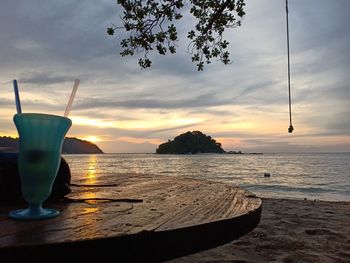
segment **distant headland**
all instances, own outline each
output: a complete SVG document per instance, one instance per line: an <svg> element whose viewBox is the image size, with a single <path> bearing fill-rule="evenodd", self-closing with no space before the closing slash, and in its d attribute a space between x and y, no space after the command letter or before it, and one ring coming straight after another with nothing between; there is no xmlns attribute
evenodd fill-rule
<svg viewBox="0 0 350 263"><path fill-rule="evenodd" d="M103 154L104 152L95 144L88 141L83 140L76 138L72 138L66 137L63 144L62 153L65 154ZM17 152L18 150L18 138L6 137L5 135L4 137L0 137L0 152Z"/></svg>

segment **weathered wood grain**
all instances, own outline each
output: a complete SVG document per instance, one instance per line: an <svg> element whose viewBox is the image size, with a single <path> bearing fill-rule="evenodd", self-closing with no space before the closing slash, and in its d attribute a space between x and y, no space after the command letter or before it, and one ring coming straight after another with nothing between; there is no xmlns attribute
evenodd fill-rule
<svg viewBox="0 0 350 263"><path fill-rule="evenodd" d="M69 258L79 257L96 258L100 259L110 256L126 259L130 261L159 261L180 256L219 245L232 240L252 230L259 223L261 211L261 200L247 191L240 188L216 182L167 176L161 177L157 176L129 175L110 175L101 178L100 184L113 182L116 186L104 187L73 187L73 191L68 197L72 199L91 199L85 202L61 202L48 205L60 210L60 215L56 218L42 221L20 222L11 220L6 216L9 211L24 206L0 206L0 259L25 257L26 259L40 255L54 255L56 259L65 257L69 252ZM129 199L142 200L142 202L115 202L96 200L105 198L110 199Z"/></svg>

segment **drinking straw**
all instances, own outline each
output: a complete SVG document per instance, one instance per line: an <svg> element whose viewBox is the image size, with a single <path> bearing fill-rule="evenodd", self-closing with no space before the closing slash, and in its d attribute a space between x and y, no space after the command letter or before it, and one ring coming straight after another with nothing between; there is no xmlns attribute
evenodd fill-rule
<svg viewBox="0 0 350 263"><path fill-rule="evenodd" d="M21 114L22 113L20 100L18 87L17 82L17 80L13 80L14 91L15 95L15 100L16 104L17 114Z"/></svg>
<svg viewBox="0 0 350 263"><path fill-rule="evenodd" d="M75 95L80 82L80 80L78 79L76 79L74 84L72 92L68 103L64 114L64 117L68 117L69 114L72 106Z"/></svg>

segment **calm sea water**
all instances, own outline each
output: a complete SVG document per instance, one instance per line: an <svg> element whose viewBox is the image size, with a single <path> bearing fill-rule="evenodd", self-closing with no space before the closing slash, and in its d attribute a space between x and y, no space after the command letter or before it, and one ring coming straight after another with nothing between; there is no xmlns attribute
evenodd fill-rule
<svg viewBox="0 0 350 263"><path fill-rule="evenodd" d="M98 182L98 178L103 175L118 176L118 174L133 173L200 178L219 181L240 186L249 190L261 197L292 198L306 198L310 199L350 201L350 153L307 153L291 154L274 154L252 155L247 154L237 155L215 154L187 155L127 154L81 155L64 155L70 165L73 176L73 181L78 182L93 183ZM265 178L263 173L271 173L270 178Z"/></svg>

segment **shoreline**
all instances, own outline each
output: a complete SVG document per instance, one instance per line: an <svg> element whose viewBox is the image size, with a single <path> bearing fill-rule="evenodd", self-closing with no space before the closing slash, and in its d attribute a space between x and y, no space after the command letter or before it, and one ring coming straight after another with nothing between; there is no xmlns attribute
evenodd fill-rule
<svg viewBox="0 0 350 263"><path fill-rule="evenodd" d="M317 202L336 203L350 203L350 199L348 200L341 199L337 199L327 200L323 199L323 197L317 198L311 197L313 198L307 197L299 197L289 196L281 198L279 196L259 195L256 191L248 189L245 187L241 187L251 192L263 200L277 200L296 201L304 201Z"/></svg>
<svg viewBox="0 0 350 263"><path fill-rule="evenodd" d="M287 262L350 262L350 202L346 201L331 201L288 199L262 198L263 202L263 207L261 220L259 224L253 231L238 239L222 246L169 261L166 263L213 262L234 262L238 263L251 262Z"/></svg>

